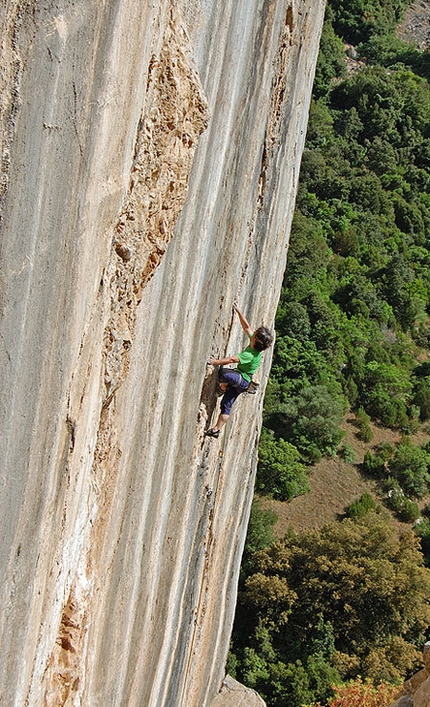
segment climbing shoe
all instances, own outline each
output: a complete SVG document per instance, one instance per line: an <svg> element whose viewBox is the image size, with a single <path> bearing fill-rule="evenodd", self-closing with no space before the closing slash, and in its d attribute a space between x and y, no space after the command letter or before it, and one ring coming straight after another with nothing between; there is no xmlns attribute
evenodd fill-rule
<svg viewBox="0 0 430 707"><path fill-rule="evenodd" d="M205 432L205 435L210 437L217 438L218 438L220 434L220 430L215 430L212 428Z"/></svg>
<svg viewBox="0 0 430 707"><path fill-rule="evenodd" d="M258 388L260 384L258 381L251 381L246 391L249 394L256 394L258 390Z"/></svg>

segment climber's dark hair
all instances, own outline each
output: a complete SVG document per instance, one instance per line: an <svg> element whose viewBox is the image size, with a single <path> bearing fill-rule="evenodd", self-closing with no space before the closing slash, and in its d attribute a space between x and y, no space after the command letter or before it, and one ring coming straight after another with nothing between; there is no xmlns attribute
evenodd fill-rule
<svg viewBox="0 0 430 707"><path fill-rule="evenodd" d="M254 344L253 348L258 351L262 351L270 347L273 342L274 337L268 328L262 326L257 329L254 333Z"/></svg>

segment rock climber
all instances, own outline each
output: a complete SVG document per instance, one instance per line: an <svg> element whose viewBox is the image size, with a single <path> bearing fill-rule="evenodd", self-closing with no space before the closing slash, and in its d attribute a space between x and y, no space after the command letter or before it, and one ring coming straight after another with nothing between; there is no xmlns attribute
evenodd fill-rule
<svg viewBox="0 0 430 707"><path fill-rule="evenodd" d="M235 302L232 308L238 315L243 330L250 339L250 345L239 354L219 359L211 356L207 363L214 366L221 366L218 373L219 386L221 397L221 409L216 425L204 433L210 437L218 438L222 427L226 424L231 413L231 409L238 396L248 390L252 384L252 377L259 367L262 357L262 352L271 346L274 337L268 328L261 326L255 332ZM238 364L235 369L223 368L230 364Z"/></svg>

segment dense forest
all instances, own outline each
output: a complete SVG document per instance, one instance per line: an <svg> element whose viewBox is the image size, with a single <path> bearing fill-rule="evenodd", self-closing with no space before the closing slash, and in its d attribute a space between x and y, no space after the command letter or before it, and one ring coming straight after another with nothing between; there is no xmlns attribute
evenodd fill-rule
<svg viewBox="0 0 430 707"><path fill-rule="evenodd" d="M300 707L307 705L382 707L391 703L397 685L420 667L420 654L430 626L430 511L423 506L430 492L430 443L414 444L410 436L418 430L430 430L430 55L400 40L395 32L409 2L398 0L329 0L321 43L285 277L276 320L277 341L266 397L254 504L242 566L239 596L228 671L247 685L256 689L271 707ZM293 532L275 542L272 535L273 513L262 508L258 495L286 501L309 490L309 473L322 458L339 454L352 461L352 451L343 441L341 423L347 411L354 414L360 439L371 442L373 424L400 431L399 444L383 444L365 456L360 472L379 486L381 503L367 493L345 508L345 517L312 532Z"/></svg>

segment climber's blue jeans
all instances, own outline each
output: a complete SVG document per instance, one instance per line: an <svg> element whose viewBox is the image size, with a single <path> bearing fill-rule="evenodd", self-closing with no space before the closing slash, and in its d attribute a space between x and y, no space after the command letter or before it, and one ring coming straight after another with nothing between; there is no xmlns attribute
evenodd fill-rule
<svg viewBox="0 0 430 707"><path fill-rule="evenodd" d="M230 415L232 406L239 395L247 390L249 383L239 372L233 369L221 368L218 374L220 384L221 383L228 383L228 387L221 400L221 414Z"/></svg>

